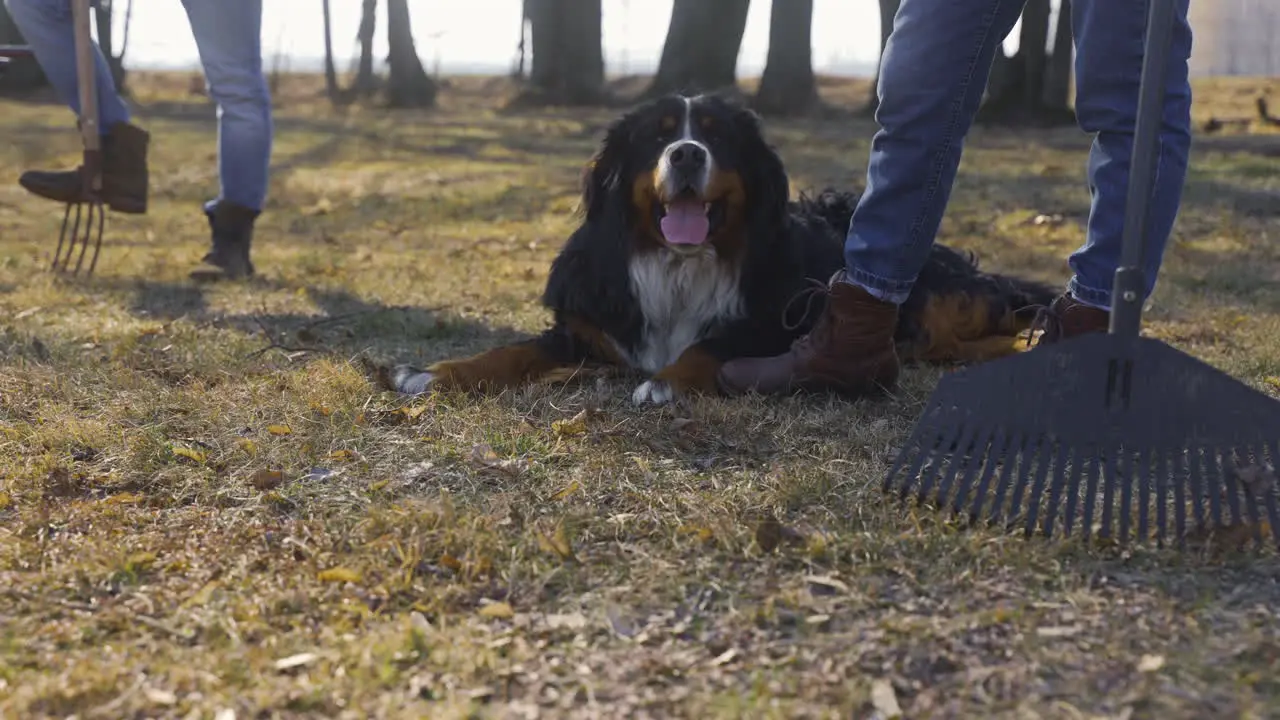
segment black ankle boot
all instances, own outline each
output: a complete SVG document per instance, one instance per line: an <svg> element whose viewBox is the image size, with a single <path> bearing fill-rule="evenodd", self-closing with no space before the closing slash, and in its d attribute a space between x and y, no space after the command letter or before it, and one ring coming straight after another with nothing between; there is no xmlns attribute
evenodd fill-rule
<svg viewBox="0 0 1280 720"><path fill-rule="evenodd" d="M250 256L253 226L259 212L224 200L205 207L212 237L211 251L202 259L202 264L191 272L192 279L200 281L235 280L252 276L255 272Z"/></svg>

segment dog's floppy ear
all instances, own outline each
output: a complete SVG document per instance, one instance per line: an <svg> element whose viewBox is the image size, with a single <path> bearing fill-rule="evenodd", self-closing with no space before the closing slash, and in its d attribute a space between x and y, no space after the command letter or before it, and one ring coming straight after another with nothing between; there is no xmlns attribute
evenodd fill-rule
<svg viewBox="0 0 1280 720"><path fill-rule="evenodd" d="M594 220L602 212L610 195L617 192L623 182L626 158L625 151L629 130L620 118L610 125L600 146L595 154L584 169L582 180L582 194L580 207L587 220Z"/></svg>
<svg viewBox="0 0 1280 720"><path fill-rule="evenodd" d="M786 213L789 196L789 180L780 157L764 138L759 116L749 108L739 106L734 115L735 130L742 143L744 149L742 173L744 179L752 213L760 220L766 223L781 222Z"/></svg>

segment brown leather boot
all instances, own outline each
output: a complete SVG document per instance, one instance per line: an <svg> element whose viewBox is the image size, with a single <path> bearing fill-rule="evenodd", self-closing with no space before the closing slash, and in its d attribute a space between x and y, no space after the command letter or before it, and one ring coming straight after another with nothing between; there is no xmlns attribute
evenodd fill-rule
<svg viewBox="0 0 1280 720"><path fill-rule="evenodd" d="M102 193L104 202L115 211L130 214L146 214L148 195L148 177L147 156L149 133L129 123L116 123L102 139ZM62 171L26 171L19 179L21 186L35 195L63 203L85 202L81 166L74 170Z"/></svg>
<svg viewBox="0 0 1280 720"><path fill-rule="evenodd" d="M877 394L895 390L900 370L900 364L894 341L899 309L897 305L881 301L859 287L844 281L844 271L839 271L829 282L825 291L828 297L824 312L810 333L794 342L789 352L770 358L741 358L729 361L721 369L718 380L722 390L731 395L753 390L770 394L789 393L798 389L812 391L832 391L852 397Z"/></svg>
<svg viewBox="0 0 1280 720"><path fill-rule="evenodd" d="M1065 291L1060 295L1047 307L1042 307L1037 313L1032 323L1029 341L1034 337L1037 331L1042 331L1036 346L1047 345L1084 334L1095 333L1104 333L1108 331L1110 316L1109 312L1081 303Z"/></svg>
<svg viewBox="0 0 1280 720"><path fill-rule="evenodd" d="M249 208L225 201L220 201L206 211L212 236L211 250L204 256L200 265L190 273L191 279L202 282L213 282L223 280L236 280L252 276L255 272L250 256L253 227L259 213Z"/></svg>

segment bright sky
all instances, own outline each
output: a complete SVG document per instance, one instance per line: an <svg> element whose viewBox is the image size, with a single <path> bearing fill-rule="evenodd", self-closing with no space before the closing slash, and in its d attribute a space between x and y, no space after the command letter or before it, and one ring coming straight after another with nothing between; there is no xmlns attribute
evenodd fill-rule
<svg viewBox="0 0 1280 720"><path fill-rule="evenodd" d="M519 37L520 0L408 0L420 55L429 68L438 60L446 73L453 66L482 66L490 72L511 67ZM813 47L815 70L828 73L842 64L859 74L877 59L879 42L878 0L815 0ZM670 16L672 0L603 0L604 45L609 73L649 72L658 60ZM194 41L180 0L136 0L127 61L136 66L196 67L198 63ZM264 0L263 38L265 59L269 67L278 50L294 57L293 69L312 69L307 62L323 57L323 25L320 0ZM756 0L752 3L738 68L741 74L758 74L767 54L770 1ZM361 11L360 0L331 0L335 56L344 70L355 53L354 41ZM385 15L380 12L376 57L385 58ZM123 9L128 0L119 0L116 6Z"/></svg>

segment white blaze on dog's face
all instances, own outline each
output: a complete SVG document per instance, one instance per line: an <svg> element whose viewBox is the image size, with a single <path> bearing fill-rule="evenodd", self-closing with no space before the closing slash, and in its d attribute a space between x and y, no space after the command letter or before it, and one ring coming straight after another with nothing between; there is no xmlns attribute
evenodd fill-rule
<svg viewBox="0 0 1280 720"><path fill-rule="evenodd" d="M712 179L717 171L715 156L701 135L701 128L695 123L694 99L684 98L678 121L679 133L662 151L655 174L656 188L662 207L659 228L668 245L683 249L701 247L708 239L712 229L711 215L713 207L709 197Z"/></svg>

